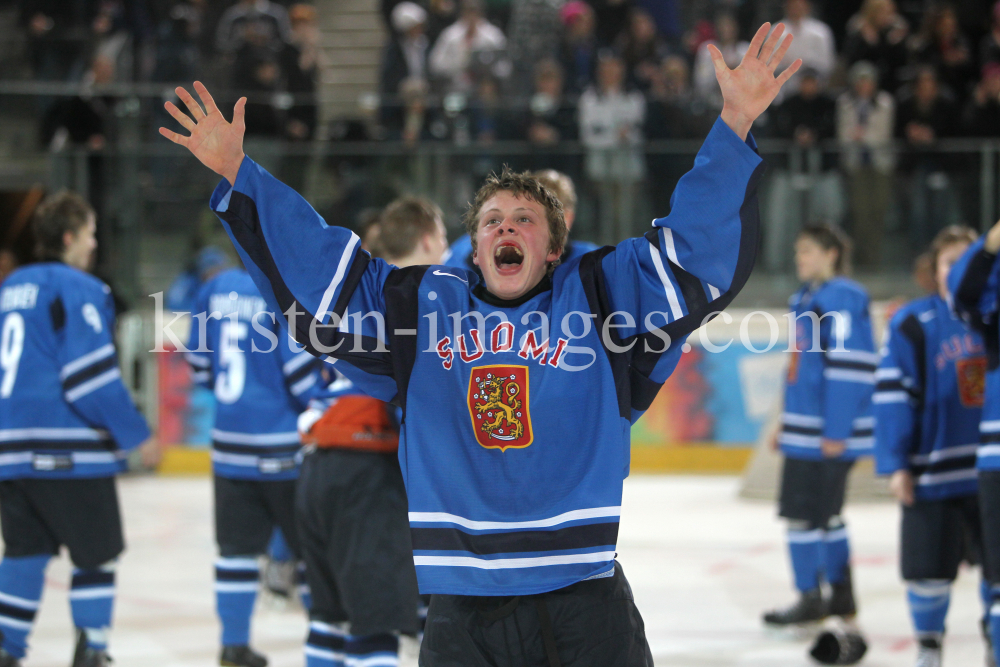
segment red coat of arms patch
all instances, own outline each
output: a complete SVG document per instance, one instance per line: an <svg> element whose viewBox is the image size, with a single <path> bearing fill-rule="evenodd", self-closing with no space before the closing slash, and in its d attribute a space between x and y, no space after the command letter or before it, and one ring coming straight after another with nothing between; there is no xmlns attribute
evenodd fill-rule
<svg viewBox="0 0 1000 667"><path fill-rule="evenodd" d="M960 399L963 406L968 407L982 407L984 403L985 383L985 378L987 363L985 357L979 356L956 360L956 370L958 377L958 384Z"/></svg>
<svg viewBox="0 0 1000 667"><path fill-rule="evenodd" d="M528 368L524 366L502 365L491 365L471 368L468 395L468 404L473 428L478 443L485 448L497 448L502 450L527 447L532 443L533 437L528 409L529 397Z"/></svg>

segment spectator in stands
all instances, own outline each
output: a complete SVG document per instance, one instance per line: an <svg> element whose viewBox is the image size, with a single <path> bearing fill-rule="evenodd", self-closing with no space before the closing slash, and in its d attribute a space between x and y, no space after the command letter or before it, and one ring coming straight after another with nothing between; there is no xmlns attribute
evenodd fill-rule
<svg viewBox="0 0 1000 667"><path fill-rule="evenodd" d="M258 33L252 39L260 41L249 41L237 52L234 67L234 84L237 90L247 95L248 100L245 107L246 137L254 137L276 138L283 135L283 124L279 110L273 105L273 95L278 91L281 80L281 72L278 54L263 45L263 36Z"/></svg>
<svg viewBox="0 0 1000 667"><path fill-rule="evenodd" d="M267 48L276 53L282 50L284 45L291 40L289 19L285 8L269 0L240 0L224 12L218 24L216 35L216 47L219 52L227 54L235 54L248 43Z"/></svg>
<svg viewBox="0 0 1000 667"><path fill-rule="evenodd" d="M595 17L593 9L582 0L571 0L562 7L560 15L565 28L561 50L561 60L566 79L567 92L578 95L592 83L595 69L598 48L595 27Z"/></svg>
<svg viewBox="0 0 1000 667"><path fill-rule="evenodd" d="M431 50L429 64L431 73L443 81L444 88L449 91L470 93L475 87L474 74L476 70L488 69L494 74L505 78L509 71L504 72L502 65L506 39L501 30L487 21L483 13L482 0L462 0L461 18L443 31Z"/></svg>
<svg viewBox="0 0 1000 667"><path fill-rule="evenodd" d="M739 40L739 28L735 16L728 12L720 12L715 18L715 31L717 39L704 42L698 47L694 63L694 92L705 104L716 109L722 109L722 96L707 44L712 43L720 50L727 65L731 68L737 67L750 45L744 40Z"/></svg>
<svg viewBox="0 0 1000 667"><path fill-rule="evenodd" d="M59 98L48 110L42 120L41 129L41 143L50 150L57 151L69 146L97 151L105 148L108 144L114 118L113 108L114 98L94 94L87 95ZM96 55L82 82L88 88L93 86L99 87L114 83L114 62L106 55Z"/></svg>
<svg viewBox="0 0 1000 667"><path fill-rule="evenodd" d="M199 78L200 53L198 39L204 24L205 0L181 0L174 3L157 26L156 55L156 62L152 76L152 81L165 82L191 81Z"/></svg>
<svg viewBox="0 0 1000 667"><path fill-rule="evenodd" d="M929 65L923 65L918 68L913 84L900 91L895 124L897 136L905 140L907 155L902 162L909 182L910 203L909 220L911 242L915 249L926 247L940 228L957 222L957 205L952 195L952 184L948 174L955 166L955 160L931 150L937 140L954 134L957 128L958 111L952 98L940 86L935 68Z"/></svg>
<svg viewBox="0 0 1000 667"><path fill-rule="evenodd" d="M963 124L967 135L978 137L993 137L1000 136L1000 62L990 62L983 66L982 79L976 86L967 104L963 114Z"/></svg>
<svg viewBox="0 0 1000 667"><path fill-rule="evenodd" d="M849 74L851 88L837 99L837 135L841 148L842 165L849 179L850 207L858 265L868 268L877 266L880 260L884 220L889 201L892 175L895 163L891 145L893 134L895 104L890 94L878 88L878 70L872 63L861 61L853 65Z"/></svg>
<svg viewBox="0 0 1000 667"><path fill-rule="evenodd" d="M875 66L878 74L878 83L882 89L894 92L898 86L898 70L906 64L907 56L905 40L909 30L907 23L897 11L893 0L865 0L860 12L852 17L848 23L844 54L849 65L862 61L872 62Z"/></svg>
<svg viewBox="0 0 1000 667"><path fill-rule="evenodd" d="M993 5L991 16L990 32L982 39L979 52L979 62L981 66L985 66L990 63L1000 63L1000 0Z"/></svg>
<svg viewBox="0 0 1000 667"><path fill-rule="evenodd" d="M519 107L513 111L510 123L511 134L507 138L530 142L538 151L537 155L527 156L524 163L513 159L519 169L553 168L574 177L578 176L579 169L577 156L552 153L549 149L563 141L576 141L579 131L576 106L564 96L564 75L561 67L555 59L541 60L536 66L533 78L534 86L532 94L524 107Z"/></svg>
<svg viewBox="0 0 1000 667"><path fill-rule="evenodd" d="M313 5L298 3L289 7L289 15L291 31L291 42L285 45L281 62L281 67L285 83L285 90L294 97L293 105L288 109L285 128L285 136L292 141L306 141L313 138L318 122L318 109L316 97L316 85L322 58L319 42L320 38L316 9Z"/></svg>
<svg viewBox="0 0 1000 667"><path fill-rule="evenodd" d="M78 80L83 74L87 66L87 53L93 33L92 25L97 13L97 0L82 0L78 2L67 2L63 0L19 0L19 21L27 36L28 53L32 66L32 74L35 79L46 81Z"/></svg>
<svg viewBox="0 0 1000 667"><path fill-rule="evenodd" d="M821 85L825 85L836 63L836 54L833 33L827 24L811 16L812 7L809 0L785 0L785 17L782 21L788 34L795 38L778 68L779 72L800 57L803 62L802 69L782 87L782 95L785 99L797 91L805 69L811 69L819 78Z"/></svg>
<svg viewBox="0 0 1000 667"><path fill-rule="evenodd" d="M405 79L400 85L398 96L401 104L389 107L383 107L381 121L385 133L384 138L391 141L401 141L409 148L414 148L419 141L440 140L447 138L449 131L448 127L433 110L428 109L429 84L423 79Z"/></svg>
<svg viewBox="0 0 1000 667"><path fill-rule="evenodd" d="M624 61L611 51L603 51L599 57L596 84L588 88L580 98L579 107L580 137L587 149L585 167L587 176L600 196L600 233L605 243L612 244L632 235L637 191L637 185L645 175L645 164L642 149L645 114L645 100L639 91L627 91L625 87L626 78Z"/></svg>
<svg viewBox="0 0 1000 667"><path fill-rule="evenodd" d="M666 42L659 33L652 16L647 10L636 7L630 10L628 28L616 39L616 49L622 56L625 62L629 85L644 91L649 89L651 82L663 59L668 55L670 50Z"/></svg>
<svg viewBox="0 0 1000 667"><path fill-rule="evenodd" d="M628 29L630 7L634 3L630 0L587 0L595 11L598 43L600 47L604 48L613 46L617 37Z"/></svg>
<svg viewBox="0 0 1000 667"><path fill-rule="evenodd" d="M427 80L428 76L428 56L430 49L430 42L425 33L427 13L422 7L412 2L405 1L396 5L391 12L391 24L396 36L387 42L383 56L380 77L380 92L383 97L395 98L403 81L407 79Z"/></svg>
<svg viewBox="0 0 1000 667"><path fill-rule="evenodd" d="M492 143L503 135L509 134L506 124L506 118L502 113L500 101L500 89L499 82L493 77L486 74L477 78L475 93L469 106L467 115L472 139L481 145L488 145Z"/></svg>
<svg viewBox="0 0 1000 667"><path fill-rule="evenodd" d="M775 111L773 130L775 136L793 140L801 148L811 148L824 140L833 138L835 134L836 104L833 99L824 94L822 79L818 71L805 67L800 76L800 84L798 92L788 97L784 101Z"/></svg>
<svg viewBox="0 0 1000 667"><path fill-rule="evenodd" d="M689 69L686 60L682 56L670 55L664 60L653 76L650 89L647 94L647 106L645 126L645 138L652 141L667 139L701 139L708 133L717 116L715 109L710 108L694 95L689 86ZM669 211L671 195L678 180L688 169L690 160L686 157L652 150L646 154L649 176L648 180L651 205L657 215L664 215Z"/></svg>
<svg viewBox="0 0 1000 667"><path fill-rule="evenodd" d="M910 44L913 60L918 63L931 65L936 69L942 83L950 87L952 94L962 97L966 95L968 85L974 76L974 66L968 41L960 31L957 17L953 8L948 5L936 4L930 6L926 11L920 33L914 36Z"/></svg>
<svg viewBox="0 0 1000 667"><path fill-rule="evenodd" d="M512 83L526 81L532 76L536 66L541 61L553 58L558 55L559 41L553 37L561 34L562 26L560 15L562 0L513 0L511 8L511 16L507 31L513 70Z"/></svg>

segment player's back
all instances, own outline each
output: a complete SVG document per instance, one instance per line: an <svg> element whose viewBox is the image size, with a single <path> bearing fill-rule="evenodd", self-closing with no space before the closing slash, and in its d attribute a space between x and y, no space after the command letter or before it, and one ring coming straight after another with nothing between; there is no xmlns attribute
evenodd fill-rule
<svg viewBox="0 0 1000 667"><path fill-rule="evenodd" d="M13 272L0 287L0 471L0 478L43 475L50 472L58 476L88 476L113 474L121 469L121 455L113 450L134 445L149 434L122 387L113 340L115 314L109 288L97 278L57 261L30 265ZM121 423L109 433L110 422L102 418L117 411L125 418L111 417ZM94 406L96 395L108 398L112 405ZM114 443L116 429L122 442Z"/></svg>
<svg viewBox="0 0 1000 667"><path fill-rule="evenodd" d="M319 390L318 359L303 351L289 349L290 340L280 323L267 308L252 280L244 270L234 269L221 273L203 286L198 301L198 310L210 314L204 321L204 345L200 345L199 317L193 321L188 359L196 371L195 379L213 389L217 401L213 435L213 457L216 473L228 477L263 479L283 479L296 476L296 460L300 446L296 422L313 391Z"/></svg>

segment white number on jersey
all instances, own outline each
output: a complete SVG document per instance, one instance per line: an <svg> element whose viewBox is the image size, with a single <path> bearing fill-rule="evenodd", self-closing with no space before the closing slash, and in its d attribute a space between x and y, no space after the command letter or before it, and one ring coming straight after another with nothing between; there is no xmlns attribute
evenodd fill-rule
<svg viewBox="0 0 1000 667"><path fill-rule="evenodd" d="M221 333L220 338L219 364L221 369L217 376L215 386L216 399L225 404L231 404L237 401L243 393L246 375L246 359L243 352L240 348L239 342L246 339L248 332L247 324L224 319L220 324Z"/></svg>
<svg viewBox="0 0 1000 667"><path fill-rule="evenodd" d="M3 377L0 383L0 398L10 398L15 382L19 363L23 350L25 327L22 315L17 312L11 312L5 318L0 336L0 368L3 372Z"/></svg>
<svg viewBox="0 0 1000 667"><path fill-rule="evenodd" d="M82 314L84 321L92 327L97 334L101 333L103 329L102 321L99 313L96 307L90 303L85 303L82 308Z"/></svg>

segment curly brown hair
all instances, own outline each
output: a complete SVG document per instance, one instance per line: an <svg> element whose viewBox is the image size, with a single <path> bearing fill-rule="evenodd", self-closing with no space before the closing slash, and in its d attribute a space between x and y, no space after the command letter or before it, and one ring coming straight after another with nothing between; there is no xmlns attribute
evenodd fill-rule
<svg viewBox="0 0 1000 667"><path fill-rule="evenodd" d="M35 253L38 260L61 260L66 247L64 236L65 232L76 233L95 216L95 212L85 198L74 192L63 190L46 198L35 210L32 228L35 240Z"/></svg>
<svg viewBox="0 0 1000 667"><path fill-rule="evenodd" d="M543 206L549 226L550 238L549 250L561 253L565 246L568 233L565 221L563 204L555 193L529 172L514 172L505 164L500 174L493 173L488 176L476 195L463 217L463 223L471 239L474 255L477 251L476 233L478 229L479 218L482 208L487 201L499 192L509 192L515 196L527 199ZM549 265L549 273L559 264L561 260L557 259Z"/></svg>

